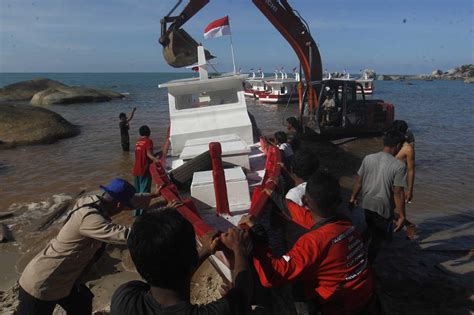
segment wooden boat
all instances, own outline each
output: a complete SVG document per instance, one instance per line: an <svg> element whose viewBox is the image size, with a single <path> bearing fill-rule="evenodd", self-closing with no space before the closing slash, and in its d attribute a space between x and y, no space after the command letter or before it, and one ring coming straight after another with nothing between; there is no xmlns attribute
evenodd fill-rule
<svg viewBox="0 0 474 315"><path fill-rule="evenodd" d="M275 78L266 82L266 90L262 93L256 94L257 99L261 102L266 103L277 103L298 102L298 97L297 86L299 82L299 74L295 72L295 78L288 77L286 73L280 71L275 73Z"/></svg>
<svg viewBox="0 0 474 315"><path fill-rule="evenodd" d="M154 183L160 187L162 196L169 201L180 201L184 204L176 209L194 226L198 238L212 230L226 231L229 227L236 226L243 215L248 214L258 217L262 214L270 196L262 190L272 190L276 187L281 169L281 157L279 149L275 147L266 148L253 138L254 130L247 109L242 82L248 77L242 74L231 74L209 78L203 48L198 46L199 78L170 81L159 86L168 89L170 124L162 149L161 162L150 165L150 170ZM226 253L221 251L211 257L211 262L225 279L231 280L230 262L227 258Z"/></svg>
<svg viewBox="0 0 474 315"><path fill-rule="evenodd" d="M333 77L329 72L327 76L323 77L323 81L334 79L332 80L352 81L356 81L354 82L361 84L357 86L356 94L362 94L362 92L366 95L370 95L374 93L375 89L374 79L369 77L367 72L364 71L361 77L356 79L357 78L351 77L349 73L343 72L341 76L337 76ZM341 92L343 91L338 91Z"/></svg>
<svg viewBox="0 0 474 315"><path fill-rule="evenodd" d="M248 97L256 98L267 90L267 87L266 82L264 78L264 73L260 70L259 70L256 76L255 72L252 72L252 76L248 78L245 80L245 84L244 95Z"/></svg>

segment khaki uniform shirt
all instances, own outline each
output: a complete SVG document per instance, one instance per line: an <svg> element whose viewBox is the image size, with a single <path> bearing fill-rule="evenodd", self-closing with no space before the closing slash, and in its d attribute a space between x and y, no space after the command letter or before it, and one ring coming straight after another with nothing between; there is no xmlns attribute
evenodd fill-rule
<svg viewBox="0 0 474 315"><path fill-rule="evenodd" d="M125 244L129 233L129 228L111 222L110 218L101 213L96 207L100 208L101 204L98 196L87 196L78 200L72 213L56 237L52 239L46 247L27 265L20 278L19 283L22 288L33 297L46 301L54 301L65 297L69 295L74 284L91 261L104 242L108 243ZM88 206L92 203L97 207Z"/></svg>

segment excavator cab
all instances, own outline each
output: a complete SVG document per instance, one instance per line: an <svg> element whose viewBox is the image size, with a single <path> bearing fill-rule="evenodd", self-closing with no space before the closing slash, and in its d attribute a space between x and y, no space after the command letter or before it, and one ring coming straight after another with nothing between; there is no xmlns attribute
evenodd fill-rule
<svg viewBox="0 0 474 315"><path fill-rule="evenodd" d="M320 91L318 106L316 110L314 120L318 122L313 130L323 136L330 138L334 138L358 136L374 134L380 134L389 128L393 121L394 117L394 109L393 105L380 100L373 99L367 100L360 83L350 80L330 79L323 81ZM357 96L357 90L361 91L360 97Z"/></svg>
<svg viewBox="0 0 474 315"><path fill-rule="evenodd" d="M196 64L198 60L197 55L197 46L199 45L184 29L173 29L160 38L160 42L163 46L163 54L164 58L169 65L175 68L179 68L189 66ZM215 58L207 49L205 51L206 61Z"/></svg>

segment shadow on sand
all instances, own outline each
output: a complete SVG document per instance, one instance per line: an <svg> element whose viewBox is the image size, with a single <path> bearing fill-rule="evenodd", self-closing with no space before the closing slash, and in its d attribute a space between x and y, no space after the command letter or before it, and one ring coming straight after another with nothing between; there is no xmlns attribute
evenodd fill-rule
<svg viewBox="0 0 474 315"><path fill-rule="evenodd" d="M387 314L471 314L474 309L474 259L471 247L474 243L474 217L466 214L457 214L425 220L417 226L419 239L413 241L407 240L403 231L395 234L393 242L379 254L374 267L377 278L377 291Z"/></svg>

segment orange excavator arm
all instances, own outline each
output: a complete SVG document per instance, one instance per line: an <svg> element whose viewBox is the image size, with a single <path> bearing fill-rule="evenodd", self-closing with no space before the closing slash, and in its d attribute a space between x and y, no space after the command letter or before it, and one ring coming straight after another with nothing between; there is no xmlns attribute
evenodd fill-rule
<svg viewBox="0 0 474 315"><path fill-rule="evenodd" d="M295 10L292 9L287 0L251 0L255 5L272 24L282 35L292 47L300 61L304 74L306 85L306 95L310 111L314 112L318 105L318 91L322 77L322 66L321 57L317 45L312 37L308 26ZM180 0L167 16L162 19L162 28L160 42L163 45L165 58L171 66L183 66L192 64L194 60L191 50L196 51L195 46L196 42L191 43L189 35L179 28L207 4L210 0L190 0L180 15L171 18L172 13L183 0ZM180 41L180 45L173 47L170 38L174 35L176 41ZM303 96L301 84L300 87L300 108L301 110ZM176 35L172 32L178 32L178 29L181 33ZM185 63L184 55L189 57ZM172 23L168 29L166 23ZM175 56L181 53L181 59ZM184 46L189 49L185 52ZM213 57L209 53L209 59Z"/></svg>
<svg viewBox="0 0 474 315"><path fill-rule="evenodd" d="M309 28L301 17L299 17L286 0L273 1L269 0L252 0L257 7L272 24L282 35L292 47L299 59L304 73L307 89L307 94L309 109L313 110L317 108L318 100L318 94L315 88L314 82L321 82L322 78L322 66L321 57L317 46L310 33ZM302 101L300 92L300 102Z"/></svg>

